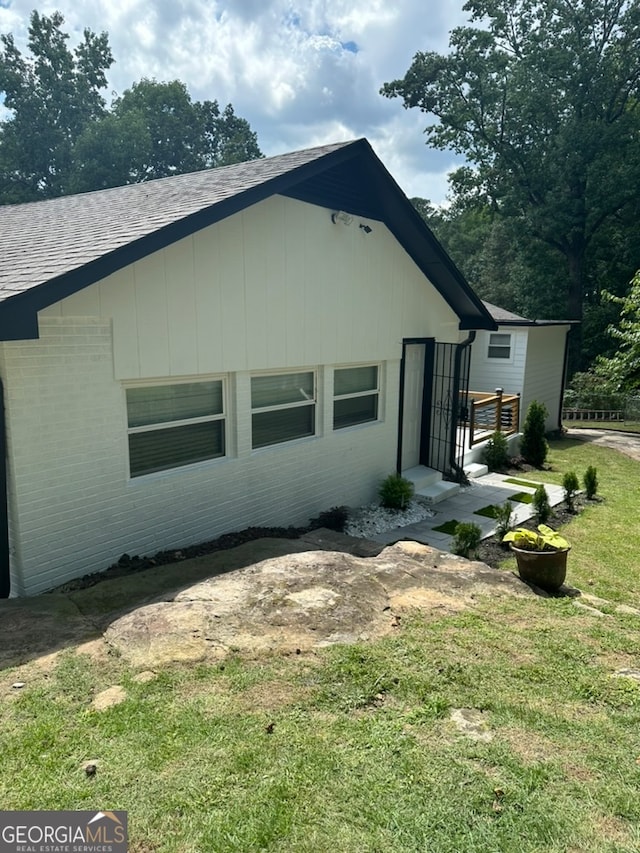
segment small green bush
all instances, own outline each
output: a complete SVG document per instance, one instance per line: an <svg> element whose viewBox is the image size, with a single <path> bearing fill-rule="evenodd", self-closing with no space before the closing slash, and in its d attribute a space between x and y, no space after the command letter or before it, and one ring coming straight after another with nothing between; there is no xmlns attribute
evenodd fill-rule
<svg viewBox="0 0 640 853"><path fill-rule="evenodd" d="M483 454L485 463L491 471L501 471L508 467L509 461L508 443L505 435L500 431L496 430L488 441Z"/></svg>
<svg viewBox="0 0 640 853"><path fill-rule="evenodd" d="M343 532L347 521L349 512L347 506L335 506L328 510L322 511L318 517L310 520L311 526L315 528L325 528L339 532Z"/></svg>
<svg viewBox="0 0 640 853"><path fill-rule="evenodd" d="M413 483L396 473L389 475L381 484L378 492L381 499L381 505L386 508L398 510L402 510L406 508L414 495L414 488Z"/></svg>
<svg viewBox="0 0 640 853"><path fill-rule="evenodd" d="M544 404L534 400L529 405L522 432L520 451L526 462L537 468L542 468L547 457L549 447L545 437L545 423L548 412Z"/></svg>
<svg viewBox="0 0 640 853"><path fill-rule="evenodd" d="M593 499L597 493L598 487L597 469L593 466L589 466L584 474L583 481L585 489L585 492L587 499Z"/></svg>
<svg viewBox="0 0 640 853"><path fill-rule="evenodd" d="M511 529L513 521L512 517L513 505L508 499L501 505L496 505L494 508L494 517L496 524L496 536L500 542L506 533Z"/></svg>
<svg viewBox="0 0 640 853"><path fill-rule="evenodd" d="M551 508L547 492L543 484L540 484L535 490L532 501L538 522L541 524L546 524L551 514Z"/></svg>
<svg viewBox="0 0 640 853"><path fill-rule="evenodd" d="M470 522L462 522L457 524L452 542L451 551L457 555L468 558L470 554L476 550L480 542L482 533L480 528L477 524Z"/></svg>
<svg viewBox="0 0 640 853"><path fill-rule="evenodd" d="M575 471L569 471L564 474L562 484L564 491L564 500L568 509L572 511L574 507L575 496L579 489L579 481Z"/></svg>

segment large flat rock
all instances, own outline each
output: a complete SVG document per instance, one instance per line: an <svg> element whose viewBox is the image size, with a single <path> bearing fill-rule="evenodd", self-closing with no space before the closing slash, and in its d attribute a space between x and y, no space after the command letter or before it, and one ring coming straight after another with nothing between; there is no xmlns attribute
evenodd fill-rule
<svg viewBox="0 0 640 853"><path fill-rule="evenodd" d="M180 589L172 598L146 604L113 621L105 633L105 640L135 667L150 668L174 661L197 661L220 658L233 649L248 651L276 650L294 652L335 643L355 642L383 635L397 628L399 615L410 609L438 612L454 612L474 605L479 596L530 595L535 594L512 573L499 571L414 542L401 542L383 549L377 556L361 557L342 551L311 550L271 557L223 575L209 577Z"/></svg>

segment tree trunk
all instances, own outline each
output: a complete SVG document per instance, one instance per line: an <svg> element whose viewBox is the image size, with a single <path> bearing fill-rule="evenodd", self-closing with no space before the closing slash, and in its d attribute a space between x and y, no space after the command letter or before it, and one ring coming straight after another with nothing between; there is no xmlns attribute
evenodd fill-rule
<svg viewBox="0 0 640 853"><path fill-rule="evenodd" d="M582 364L582 329L584 280L585 250L584 246L577 247L573 246L566 253L569 277L569 285L567 299L567 319L577 320L581 323L573 327L569 337L569 348L567 382L575 372L585 369L586 365Z"/></svg>

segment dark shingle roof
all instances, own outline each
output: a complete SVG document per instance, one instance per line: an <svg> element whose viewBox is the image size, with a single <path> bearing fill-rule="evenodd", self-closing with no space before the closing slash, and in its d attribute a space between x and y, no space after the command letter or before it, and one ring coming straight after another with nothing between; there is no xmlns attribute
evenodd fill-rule
<svg viewBox="0 0 640 853"><path fill-rule="evenodd" d="M92 261L204 209L245 192L343 147L346 142L219 168L110 189L19 205L0 206L0 299L42 283Z"/></svg>
<svg viewBox="0 0 640 853"><path fill-rule="evenodd" d="M497 324L502 325L536 326L547 325L575 325L577 321L561 320L532 320L521 316L483 300L483 305Z"/></svg>
<svg viewBox="0 0 640 853"><path fill-rule="evenodd" d="M210 170L121 187L26 204L0 206L0 339L37 338L37 311L180 239L276 193L383 221L456 312L462 329L496 328L487 311L365 140L327 145Z"/></svg>
<svg viewBox="0 0 640 853"><path fill-rule="evenodd" d="M520 323L531 323L532 321L490 303L483 299L483 304L493 318L498 323L506 323L513 321Z"/></svg>

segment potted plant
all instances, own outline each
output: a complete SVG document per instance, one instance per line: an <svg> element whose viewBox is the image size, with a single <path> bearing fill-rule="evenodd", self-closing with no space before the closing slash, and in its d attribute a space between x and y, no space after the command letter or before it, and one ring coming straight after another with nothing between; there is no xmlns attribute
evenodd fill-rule
<svg viewBox="0 0 640 853"><path fill-rule="evenodd" d="M504 536L502 541L507 542L515 554L520 577L524 580L549 591L557 590L565 581L567 556L571 546L565 538L546 525L540 524L535 532L522 527L511 531Z"/></svg>

